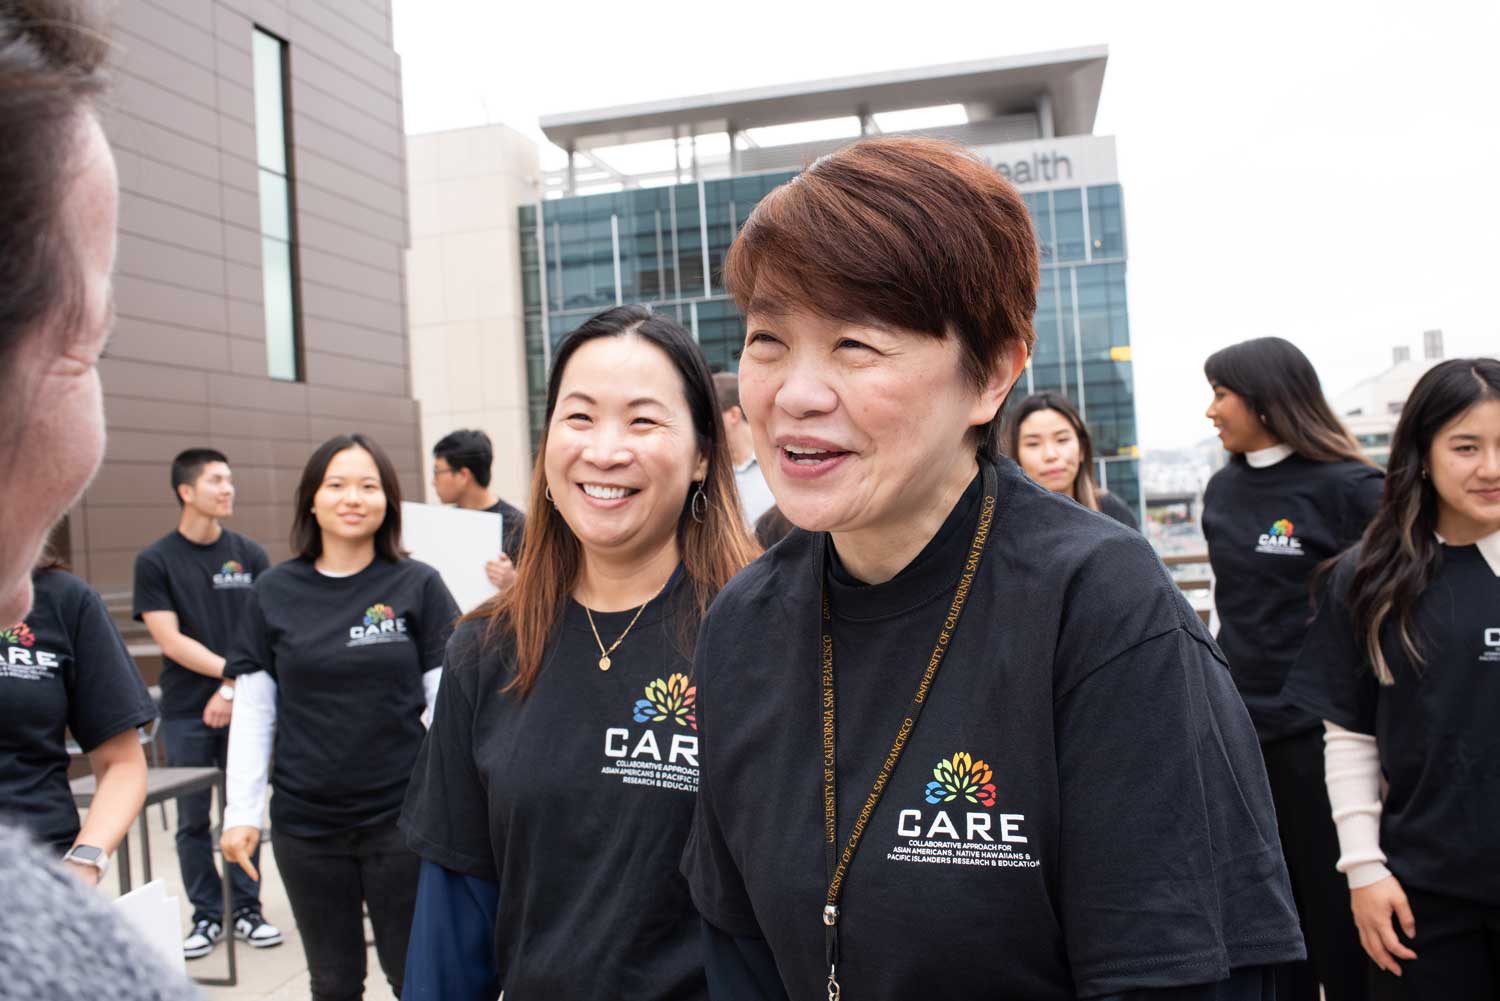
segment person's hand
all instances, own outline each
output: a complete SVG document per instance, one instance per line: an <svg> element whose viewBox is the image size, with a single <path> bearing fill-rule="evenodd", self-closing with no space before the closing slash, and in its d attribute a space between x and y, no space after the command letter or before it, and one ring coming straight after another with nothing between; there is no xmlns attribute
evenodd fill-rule
<svg viewBox="0 0 1500 1001"><path fill-rule="evenodd" d="M1396 959L1415 960L1418 955L1402 942L1396 933L1392 920L1394 914L1408 940L1415 936L1415 921L1406 896L1396 877L1388 876L1378 882L1350 891L1351 906L1362 946L1378 967L1400 977L1402 969Z"/></svg>
<svg viewBox="0 0 1500 1001"><path fill-rule="evenodd" d="M225 830L221 837L221 850L226 863L237 863L252 880L259 881L259 874L252 860L260 839L259 827L237 826Z"/></svg>
<svg viewBox="0 0 1500 1001"><path fill-rule="evenodd" d="M205 706L202 717L203 721L208 727L216 729L223 728L230 724L232 712L232 702L226 700L216 691L211 697Z"/></svg>
<svg viewBox="0 0 1500 1001"><path fill-rule="evenodd" d="M486 562L486 574L491 584L502 592L506 590L514 583L516 576L516 571L509 557L502 552L496 560Z"/></svg>
<svg viewBox="0 0 1500 1001"><path fill-rule="evenodd" d="M89 864L69 860L64 863L65 867L73 876L91 887L97 886L101 880L102 874L97 867Z"/></svg>

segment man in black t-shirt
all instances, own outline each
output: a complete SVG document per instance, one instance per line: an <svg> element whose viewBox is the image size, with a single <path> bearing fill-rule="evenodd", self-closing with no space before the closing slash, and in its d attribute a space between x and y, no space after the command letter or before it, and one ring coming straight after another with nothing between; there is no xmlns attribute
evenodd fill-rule
<svg viewBox="0 0 1500 1001"><path fill-rule="evenodd" d="M501 551L495 559L486 562L486 573L491 583L501 592L513 584L524 528L524 514L518 509L500 498L489 488L493 458L493 446L487 434L480 430L457 430L441 438L434 447L433 485L440 501L460 508L498 513L502 519Z"/></svg>
<svg viewBox="0 0 1500 1001"><path fill-rule="evenodd" d="M221 520L232 515L235 492L226 456L216 450L201 448L184 451L172 462L170 482L181 509L177 528L139 553L135 564L134 613L162 649L162 732L170 762L175 766L225 767L235 682L222 676L230 638L250 599L255 578L270 567L265 550L254 541L223 528ZM178 798L177 847L183 882L194 908L193 928L184 941L185 958L206 957L225 933L221 885L213 857L210 821L211 794L206 791ZM236 867L232 871L235 935L257 949L281 944L281 933L260 916L259 885Z"/></svg>

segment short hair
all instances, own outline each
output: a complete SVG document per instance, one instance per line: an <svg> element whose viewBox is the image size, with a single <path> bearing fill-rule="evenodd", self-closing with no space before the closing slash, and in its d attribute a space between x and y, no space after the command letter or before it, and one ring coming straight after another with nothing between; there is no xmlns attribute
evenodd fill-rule
<svg viewBox="0 0 1500 1001"><path fill-rule="evenodd" d="M82 279L72 239L63 232L63 209L69 187L77 174L74 164L80 125L105 85L103 66L109 50L108 15L103 3L84 0L29 0L23 3L0 3L0 371L11 371L11 359L28 337L40 332L44 321L62 315L64 331L75 325L71 313L82 309Z"/></svg>
<svg viewBox="0 0 1500 1001"><path fill-rule="evenodd" d="M317 447L306 463L296 491L294 517L290 539L291 550L298 557L313 561L322 554L322 533L312 509L314 499L333 457L344 450L358 448L370 454L376 466L386 500L385 517L375 536L376 556L395 563L406 556L401 547L401 492L397 472L384 450L370 438L357 432L334 436Z"/></svg>
<svg viewBox="0 0 1500 1001"><path fill-rule="evenodd" d="M721 414L726 412L732 408L740 407L739 380L737 373L719 372L712 375L713 385L717 399L718 408Z"/></svg>
<svg viewBox="0 0 1500 1001"><path fill-rule="evenodd" d="M987 164L953 143L923 138L878 137L861 140L823 158L760 201L729 250L724 267L724 282L742 312L780 312L799 307L836 321L884 325L959 341L965 371L976 388L984 385L1007 350L1031 351L1040 269L1038 244L1027 207L1015 187ZM998 416L980 434L980 453L992 458L998 452Z"/></svg>
<svg viewBox="0 0 1500 1001"><path fill-rule="evenodd" d="M438 441L432 450L434 456L445 460L451 469L468 469L479 487L489 487L493 460L493 448L491 440L483 430L463 429L451 432Z"/></svg>
<svg viewBox="0 0 1500 1001"><path fill-rule="evenodd" d="M171 488L174 497L182 507L183 502L178 489L181 485L192 485L196 483L206 466L215 462L228 463L228 458L220 451L205 446L182 451L173 460L171 466Z"/></svg>

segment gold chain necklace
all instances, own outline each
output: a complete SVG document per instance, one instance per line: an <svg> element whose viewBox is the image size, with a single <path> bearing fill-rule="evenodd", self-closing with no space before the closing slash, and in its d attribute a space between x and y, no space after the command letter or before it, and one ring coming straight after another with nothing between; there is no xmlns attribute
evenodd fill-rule
<svg viewBox="0 0 1500 1001"><path fill-rule="evenodd" d="M659 596L666 587L665 582L655 595L636 610L635 614L625 629L615 641L606 649L595 625L588 607L584 606L585 612L599 648L601 655L597 665L601 671L609 671L612 665L611 655L620 645L634 626L647 606Z"/></svg>

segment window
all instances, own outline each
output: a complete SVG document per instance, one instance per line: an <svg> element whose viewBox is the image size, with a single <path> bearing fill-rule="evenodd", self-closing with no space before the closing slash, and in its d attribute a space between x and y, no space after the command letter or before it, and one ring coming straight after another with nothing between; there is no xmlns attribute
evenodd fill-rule
<svg viewBox="0 0 1500 1001"><path fill-rule="evenodd" d="M286 43L257 27L253 33L253 62L256 136L262 245L263 301L265 320L268 374L275 379L295 381L301 378L299 315L296 274L291 157L288 124Z"/></svg>

